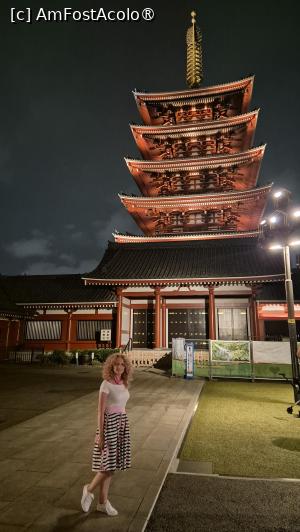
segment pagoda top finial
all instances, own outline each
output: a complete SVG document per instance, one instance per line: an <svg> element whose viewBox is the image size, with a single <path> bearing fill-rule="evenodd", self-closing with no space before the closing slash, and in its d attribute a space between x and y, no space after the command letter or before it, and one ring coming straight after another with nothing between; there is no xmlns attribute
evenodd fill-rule
<svg viewBox="0 0 300 532"><path fill-rule="evenodd" d="M190 88L198 88L203 78L202 51L202 35L200 30L196 24L196 12L193 10L191 13L192 21L191 19L192 24L187 31L186 37L187 47L187 68L186 77L187 83Z"/></svg>

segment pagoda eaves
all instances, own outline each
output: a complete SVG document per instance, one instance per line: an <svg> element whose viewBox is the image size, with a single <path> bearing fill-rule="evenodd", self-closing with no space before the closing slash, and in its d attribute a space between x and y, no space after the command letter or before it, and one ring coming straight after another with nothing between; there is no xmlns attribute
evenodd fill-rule
<svg viewBox="0 0 300 532"><path fill-rule="evenodd" d="M120 193L119 197L124 205L132 205L132 207L139 207L143 208L160 206L165 208L169 208L180 205L187 205L185 206L200 204L204 206L211 205L219 205L224 204L227 202L240 202L246 199L252 198L269 193L272 186L271 184L265 186L245 191L213 194L203 194L194 196L192 195L167 196L159 197L147 197L124 194Z"/></svg>
<svg viewBox="0 0 300 532"><path fill-rule="evenodd" d="M237 154L217 155L211 155L200 158L183 158L164 161L156 161L140 159L134 159L126 157L124 159L129 169L135 168L141 171L149 171L162 172L166 170L173 171L179 170L183 167L189 169L197 169L214 168L220 166L230 166L233 164L242 164L254 159L263 157L266 146L266 144L262 145Z"/></svg>
<svg viewBox="0 0 300 532"><path fill-rule="evenodd" d="M202 157L211 155L235 153L247 150L252 147L257 121L259 110L249 113L218 121L198 122L176 126L161 126L157 127L132 125L131 128L136 143L142 155L145 159L156 160L194 157Z"/></svg>
<svg viewBox="0 0 300 532"><path fill-rule="evenodd" d="M152 92L146 92L135 90L133 91L134 97L142 99L146 101L159 100L172 100L195 96L217 95L236 90L247 89L251 86L252 87L254 80L254 75L232 82L205 87L202 87L194 89L189 89L178 91Z"/></svg>
<svg viewBox="0 0 300 532"><path fill-rule="evenodd" d="M164 135L169 137L170 135L192 133L199 130L209 132L217 130L224 130L224 128L230 128L233 126L243 124L248 121L257 120L260 109L257 109L252 111L220 120L202 121L172 125L160 125L156 126L131 124L130 126L134 135L140 134L145 135L151 135L160 136Z"/></svg>
<svg viewBox="0 0 300 532"><path fill-rule="evenodd" d="M186 90L182 91L155 93L147 93L135 91L134 96L142 119L145 124L161 124L168 123L173 124L198 120L218 119L236 115L247 112L251 101L254 77L252 76L240 81L219 85Z"/></svg>
<svg viewBox="0 0 300 532"><path fill-rule="evenodd" d="M151 236L140 235L122 234L118 232L111 233L116 243L122 244L131 243L163 242L196 241L216 240L221 239L251 238L258 238L260 232L256 230L254 231L226 232L225 231L219 232L203 233L167 234L165 235L159 234Z"/></svg>
<svg viewBox="0 0 300 532"><path fill-rule="evenodd" d="M191 195L185 196L137 197L120 194L119 196L123 204L141 229L146 235L179 233L233 231L247 231L256 230L263 215L267 196L270 191L272 184L267 186L245 191L214 194Z"/></svg>
<svg viewBox="0 0 300 532"><path fill-rule="evenodd" d="M205 193L214 191L219 192L231 190L244 190L254 188L257 183L260 168L265 149L265 145L239 153L215 156L213 155L200 158L172 159L154 161L129 159L124 159L142 194L146 196L152 196Z"/></svg>

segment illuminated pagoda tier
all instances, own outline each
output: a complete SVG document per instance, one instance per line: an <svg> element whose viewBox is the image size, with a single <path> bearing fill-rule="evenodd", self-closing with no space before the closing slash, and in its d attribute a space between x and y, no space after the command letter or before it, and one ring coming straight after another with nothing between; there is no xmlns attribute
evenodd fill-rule
<svg viewBox="0 0 300 532"><path fill-rule="evenodd" d="M159 196L185 194L195 194L212 192L221 192L233 190L244 190L251 189L256 186L262 159L264 154L265 145L242 153L219 156L210 156L201 158L181 159L174 159L170 161L145 161L130 159L125 159L128 167L137 185L144 196Z"/></svg>
<svg viewBox="0 0 300 532"><path fill-rule="evenodd" d="M178 158L195 157L202 157L210 155L237 153L248 149L252 147L253 140L258 116L258 110L244 115L237 116L221 121L202 121L171 126L131 126L133 136L142 155L145 159L156 160L162 160Z"/></svg>
<svg viewBox="0 0 300 532"><path fill-rule="evenodd" d="M179 124L185 122L191 122L201 120L219 120L248 112L252 94L254 77L252 76L242 80L230 83L209 87L199 88L174 92L154 93L142 93L134 90L134 96L143 122L148 125L160 125Z"/></svg>
<svg viewBox="0 0 300 532"><path fill-rule="evenodd" d="M257 229L271 185L264 187L245 191L184 196L178 195L174 196L152 197L139 197L120 195L121 201L138 225L146 235L182 233L200 231L252 231Z"/></svg>

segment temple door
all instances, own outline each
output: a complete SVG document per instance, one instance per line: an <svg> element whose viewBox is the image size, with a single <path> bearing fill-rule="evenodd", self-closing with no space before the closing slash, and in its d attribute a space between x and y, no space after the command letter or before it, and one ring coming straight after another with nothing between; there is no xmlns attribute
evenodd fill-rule
<svg viewBox="0 0 300 532"><path fill-rule="evenodd" d="M153 348L154 340L154 314L152 309L133 309L133 348Z"/></svg>

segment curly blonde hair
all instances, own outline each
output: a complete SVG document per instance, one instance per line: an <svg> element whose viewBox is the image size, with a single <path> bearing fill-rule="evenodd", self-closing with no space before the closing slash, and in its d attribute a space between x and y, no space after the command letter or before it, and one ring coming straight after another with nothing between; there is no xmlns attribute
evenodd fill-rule
<svg viewBox="0 0 300 532"><path fill-rule="evenodd" d="M113 380L115 376L113 368L118 358L122 358L124 363L125 367L124 371L122 375L122 380L125 386L128 387L129 380L132 374L132 365L128 357L122 353L116 353L109 355L103 366L102 375L103 379L108 381Z"/></svg>

